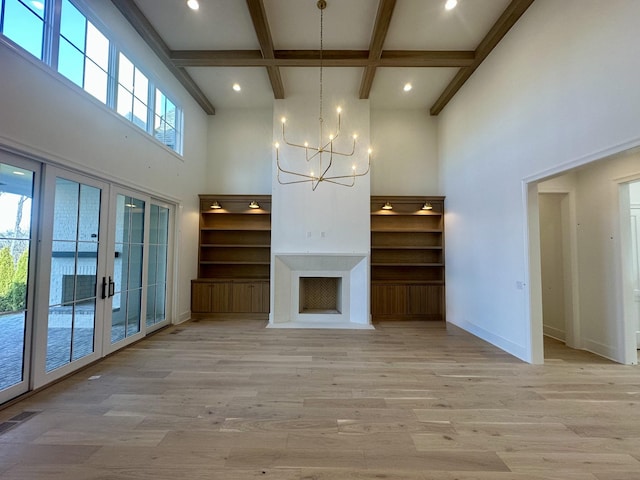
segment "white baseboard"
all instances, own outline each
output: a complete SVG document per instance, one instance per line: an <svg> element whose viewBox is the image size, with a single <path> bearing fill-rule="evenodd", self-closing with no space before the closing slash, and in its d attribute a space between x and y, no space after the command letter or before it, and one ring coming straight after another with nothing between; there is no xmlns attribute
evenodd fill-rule
<svg viewBox="0 0 640 480"><path fill-rule="evenodd" d="M448 317L447 322L452 324L488 342L510 354L526 362L531 363L531 352L525 346L516 344L504 338L487 331L476 325L466 322L451 321Z"/></svg>
<svg viewBox="0 0 640 480"><path fill-rule="evenodd" d="M179 315L175 324L180 324L185 322L191 319L191 312L189 311L185 311L187 312L184 312Z"/></svg>
<svg viewBox="0 0 640 480"><path fill-rule="evenodd" d="M566 334L564 330L547 325L543 325L543 335L553 338L562 342L566 342Z"/></svg>
<svg viewBox="0 0 640 480"><path fill-rule="evenodd" d="M608 359L620 363L624 363L624 359L618 359L616 356L616 348L612 346L608 345L593 340L585 339L583 340L584 350L585 350Z"/></svg>

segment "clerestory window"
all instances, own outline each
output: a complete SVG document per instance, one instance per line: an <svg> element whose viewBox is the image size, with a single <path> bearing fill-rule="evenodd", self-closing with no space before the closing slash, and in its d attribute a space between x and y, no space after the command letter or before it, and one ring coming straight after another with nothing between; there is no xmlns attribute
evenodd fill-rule
<svg viewBox="0 0 640 480"><path fill-rule="evenodd" d="M4 37L23 49L119 114L177 153L182 154L182 111L139 66L105 35L102 29L83 12L81 0L0 0L0 39Z"/></svg>

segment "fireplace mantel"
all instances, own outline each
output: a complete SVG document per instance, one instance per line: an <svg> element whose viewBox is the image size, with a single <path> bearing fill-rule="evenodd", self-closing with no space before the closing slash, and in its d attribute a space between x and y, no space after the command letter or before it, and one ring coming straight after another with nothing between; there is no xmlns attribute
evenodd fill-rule
<svg viewBox="0 0 640 480"><path fill-rule="evenodd" d="M369 279L369 257L367 253L342 254L330 253L325 254L319 253L299 254L275 253L274 258L272 287L275 301L269 324L269 328L331 328L372 329L370 320L368 300ZM301 313L299 306L299 286L301 277L329 277L341 279L340 283L342 303L341 311L332 313Z"/></svg>

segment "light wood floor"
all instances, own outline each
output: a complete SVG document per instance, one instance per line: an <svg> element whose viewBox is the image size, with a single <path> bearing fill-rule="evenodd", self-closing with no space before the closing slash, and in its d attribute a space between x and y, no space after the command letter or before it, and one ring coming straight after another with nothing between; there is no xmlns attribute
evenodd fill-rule
<svg viewBox="0 0 640 480"><path fill-rule="evenodd" d="M640 479L640 369L621 365L548 341L545 366L528 365L459 330L447 332L441 325L418 323L380 324L375 331L265 329L261 321L198 322L169 328L32 397L1 411L0 420L6 429L0 433L0 478L38 480L203 479L338 480L374 479L501 480L506 479L617 480Z"/></svg>

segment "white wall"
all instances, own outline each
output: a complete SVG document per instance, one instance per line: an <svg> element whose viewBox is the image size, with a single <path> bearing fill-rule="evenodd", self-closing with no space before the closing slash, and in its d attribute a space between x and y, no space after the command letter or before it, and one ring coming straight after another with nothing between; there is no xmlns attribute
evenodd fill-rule
<svg viewBox="0 0 640 480"><path fill-rule="evenodd" d="M370 113L370 132L373 151L370 181L372 195L440 195L437 140L437 120L425 110L414 110L372 109ZM254 110L250 109L217 109L215 116L209 117L208 136L209 167L206 191L210 193L244 194L249 193L270 194L272 176L276 174L271 167L273 145L279 134L273 132L273 109Z"/></svg>
<svg viewBox="0 0 640 480"><path fill-rule="evenodd" d="M597 162L576 172L578 262L580 299L580 321L584 347L589 350L619 361L624 361L623 352L624 338L622 324L621 297L617 296L622 290L622 273L618 254L621 242L619 220L619 195L618 182L627 176L640 174L640 154L635 153Z"/></svg>
<svg viewBox="0 0 640 480"><path fill-rule="evenodd" d="M273 117L272 108L260 110L248 109L216 109L216 115L210 117L208 128L208 178L205 191L200 193L239 194L271 194L272 172L271 164L274 139L272 123Z"/></svg>
<svg viewBox="0 0 640 480"><path fill-rule="evenodd" d="M382 109L371 109L371 142L374 153L371 170L371 195L440 195L437 138L437 117L431 117L426 109L404 110Z"/></svg>
<svg viewBox="0 0 640 480"><path fill-rule="evenodd" d="M316 98L311 94L290 95L287 99L274 101L273 134L280 146L273 156L271 252L272 256L271 281L272 288L270 324L284 323L301 317L296 315L298 292L296 281L291 279L303 271L315 276L321 269L326 274L342 278L342 312L332 320L346 323L369 324L368 258L370 249L370 175L344 179L334 178L340 185L325 181L318 183L314 192L311 183L285 183L299 181L302 177L282 172L277 176L279 162L281 168L304 175L321 175L332 161L326 177L351 175L355 166L355 173L365 173L369 169L370 121L369 100L360 100L347 93L338 94L333 90L327 98L323 120L324 128L320 129L317 114L308 108ZM289 146L286 142L302 145L306 142L313 148L324 147L338 131L337 105L343 109L340 132L332 142L332 150L352 156L321 154L307 162L305 149ZM298 265L287 265L281 254L300 254L313 254L301 256ZM282 118L286 118L286 138L282 133ZM357 133L357 143L351 138ZM331 315L325 315L323 320L328 320Z"/></svg>
<svg viewBox="0 0 640 480"><path fill-rule="evenodd" d="M636 21L640 14L640 2L629 0L606 2L595 0L537 0L440 115L439 137L441 189L447 196L447 319L525 360L534 360L529 308L527 220L523 180L530 180L619 151L639 143L640 101L636 83L640 70L640 57L634 54L640 39Z"/></svg>
<svg viewBox="0 0 640 480"><path fill-rule="evenodd" d="M188 318L190 305L189 279L195 277L197 265L198 193L205 189L207 117L109 2L93 0L88 2L106 25L105 33L123 48L144 72L161 80L160 86L184 108L184 158L179 157L129 122L108 109L72 84L35 60L20 54L4 43L0 43L0 144L27 153L31 156L70 167L178 202L180 206L179 238L176 250L178 256L178 316Z"/></svg>
<svg viewBox="0 0 640 480"><path fill-rule="evenodd" d="M568 220L563 214L562 204L567 194L558 193L540 194L539 201L540 235L541 265L543 321L544 334L563 341L565 340L565 323L571 319L565 319L565 274L570 275L571 271L565 272L564 238L563 233L565 229L564 221Z"/></svg>
<svg viewBox="0 0 640 480"><path fill-rule="evenodd" d="M314 192L309 183L286 185L281 185L276 178L276 157L273 153L272 253L359 253L368 254L370 244L369 221L370 189L370 175L356 178L354 186L349 188L322 181ZM369 129L370 117L369 102L341 95L340 102L328 100L325 117L325 142L330 133L335 131L337 123L334 105L340 105L344 109L341 136L334 144L335 151L350 152L353 145L351 137L354 128L358 128L358 141L354 156L347 158L335 156L333 169L337 175L350 174L352 164L356 164L358 172L366 171L370 133ZM318 118L308 111L309 95L293 95L285 100L274 101L273 135L280 143L280 160L283 168L309 173L309 168L314 169L313 165L306 163L304 149L285 146L281 138L281 117L287 118L287 140L299 144L308 141L312 146L317 146ZM282 174L281 180L287 182L298 178ZM323 154L324 166L328 161L328 155Z"/></svg>

